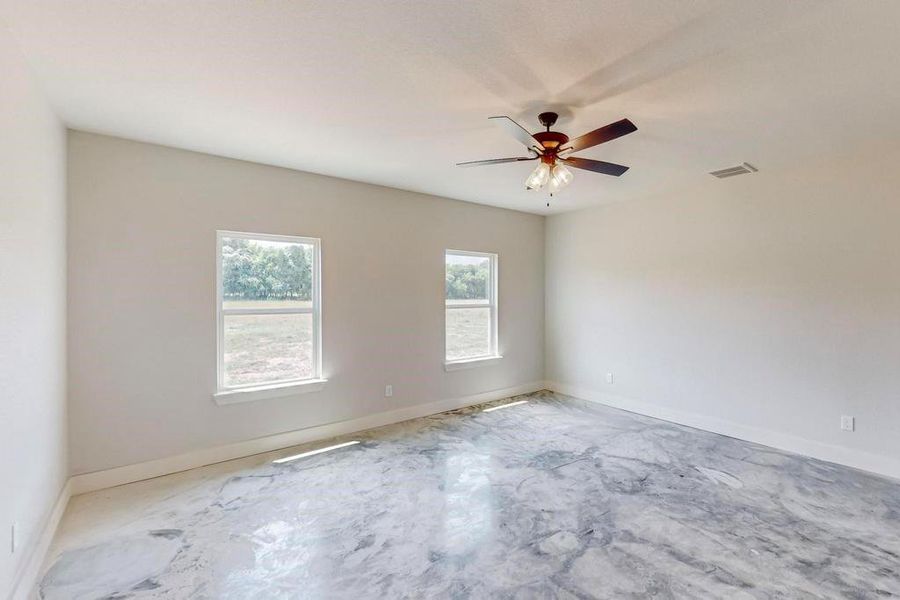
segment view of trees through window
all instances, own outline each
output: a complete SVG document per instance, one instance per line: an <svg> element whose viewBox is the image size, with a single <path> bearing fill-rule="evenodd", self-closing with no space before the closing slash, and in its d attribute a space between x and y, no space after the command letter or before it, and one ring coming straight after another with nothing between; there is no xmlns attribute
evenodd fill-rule
<svg viewBox="0 0 900 600"><path fill-rule="evenodd" d="M284 301L311 302L312 284L312 246L298 243L269 242L239 238L222 238L222 280L224 299L228 301Z"/></svg>
<svg viewBox="0 0 900 600"><path fill-rule="evenodd" d="M224 238L222 248L222 270L224 300L293 300L310 301L312 288L312 246L294 243L264 242L239 238ZM446 298L450 300L487 299L490 276L490 263L486 258L466 263L449 262L446 266Z"/></svg>
<svg viewBox="0 0 900 600"><path fill-rule="evenodd" d="M489 268L490 264L489 260L480 260L474 264L462 264L448 261L446 265L446 300L452 300L487 299L488 289L490 278Z"/></svg>

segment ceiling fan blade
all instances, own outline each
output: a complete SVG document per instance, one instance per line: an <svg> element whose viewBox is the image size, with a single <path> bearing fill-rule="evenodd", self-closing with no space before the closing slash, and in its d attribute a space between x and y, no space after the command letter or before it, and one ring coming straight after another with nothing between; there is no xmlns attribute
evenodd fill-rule
<svg viewBox="0 0 900 600"><path fill-rule="evenodd" d="M612 140L636 131L637 127L628 119L623 119L585 134L566 143L560 152L569 151L574 152L598 145Z"/></svg>
<svg viewBox="0 0 900 600"><path fill-rule="evenodd" d="M537 156L532 157L520 157L506 158L472 161L457 163L457 166L466 167L489 165L516 162L538 160Z"/></svg>
<svg viewBox="0 0 900 600"><path fill-rule="evenodd" d="M576 157L569 157L571 158L561 159L566 165L595 172L601 173L613 176L620 176L627 171L629 167L608 162Z"/></svg>
<svg viewBox="0 0 900 600"><path fill-rule="evenodd" d="M527 148L540 154L544 153L544 146L535 138L529 132L516 122L507 116L495 116L488 119L492 120L503 129L522 143Z"/></svg>

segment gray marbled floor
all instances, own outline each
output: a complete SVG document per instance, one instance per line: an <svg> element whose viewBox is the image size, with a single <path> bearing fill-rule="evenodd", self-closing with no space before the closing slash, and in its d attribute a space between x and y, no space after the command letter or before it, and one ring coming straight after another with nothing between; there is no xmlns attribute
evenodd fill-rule
<svg viewBox="0 0 900 600"><path fill-rule="evenodd" d="M375 430L356 437L363 443L280 466L270 461L289 452L240 460L74 498L65 518L39 591L46 598L253 598L875 598L900 596L900 483L772 449L546 393L531 395L527 404L488 413L468 409Z"/></svg>

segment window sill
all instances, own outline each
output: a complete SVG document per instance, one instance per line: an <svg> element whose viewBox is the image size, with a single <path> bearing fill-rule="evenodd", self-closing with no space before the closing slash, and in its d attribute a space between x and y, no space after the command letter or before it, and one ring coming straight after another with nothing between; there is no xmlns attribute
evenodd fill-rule
<svg viewBox="0 0 900 600"><path fill-rule="evenodd" d="M445 371L452 371L478 367L496 365L503 358L502 355L493 355L495 356L490 356L468 359L449 361L445 361L444 366Z"/></svg>
<svg viewBox="0 0 900 600"><path fill-rule="evenodd" d="M289 396L319 391L323 389L328 380L325 379L312 379L299 382L292 382L283 384L267 385L228 390L213 394L213 398L218 406L260 400L270 398Z"/></svg>

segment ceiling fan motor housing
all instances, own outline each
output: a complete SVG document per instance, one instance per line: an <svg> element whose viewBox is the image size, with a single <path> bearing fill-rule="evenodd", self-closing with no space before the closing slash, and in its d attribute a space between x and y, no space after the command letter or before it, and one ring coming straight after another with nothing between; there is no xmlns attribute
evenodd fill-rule
<svg viewBox="0 0 900 600"><path fill-rule="evenodd" d="M555 152L561 145L569 141L569 137L560 132L545 131L547 132L538 132L532 135L534 138L539 141L546 150Z"/></svg>

